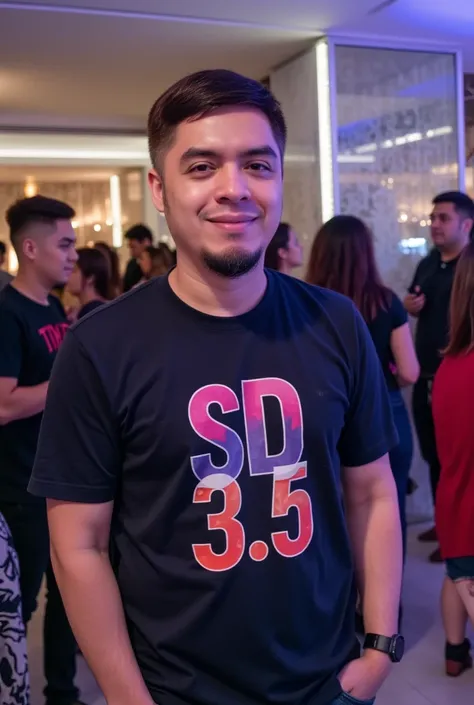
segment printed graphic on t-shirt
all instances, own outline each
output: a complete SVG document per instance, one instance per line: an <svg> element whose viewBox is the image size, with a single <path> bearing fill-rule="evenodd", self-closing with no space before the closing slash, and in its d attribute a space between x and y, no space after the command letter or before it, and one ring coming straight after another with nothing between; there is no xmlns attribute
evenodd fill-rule
<svg viewBox="0 0 474 705"><path fill-rule="evenodd" d="M214 553L211 543L193 545L194 556L202 567L211 571L224 571L235 567L242 559L246 550L254 561L265 560L272 546L281 556L292 558L304 552L310 544L313 534L313 519L311 498L305 490L292 486L307 476L307 465L301 458L303 451L303 419L300 399L295 387L283 379L266 378L242 381L242 409L235 391L224 385L208 385L196 391L190 400L188 412L192 428L200 437L224 451L227 459L225 465L215 466L209 453L191 457L191 467L198 480L193 499L194 503L209 503L214 492L219 491L224 494L224 508L221 513L208 515L208 529L225 531L226 547L224 553ZM298 536L292 539L286 531L273 532L270 537L254 542L250 547L246 546L245 528L238 518L242 503L245 502L238 479L244 465L246 448L250 476L273 475L273 496L269 498L268 511L272 518L287 516L292 507L297 510L299 521ZM279 454L270 454L264 406L264 398L275 398L279 404L283 431L283 446ZM212 405L218 405L223 414L240 411L244 417L246 439L241 439L236 431L212 417Z"/></svg>
<svg viewBox="0 0 474 705"><path fill-rule="evenodd" d="M49 353L57 352L65 336L70 324L63 322L60 323L52 324L48 324L39 329L38 333L43 339L47 347Z"/></svg>

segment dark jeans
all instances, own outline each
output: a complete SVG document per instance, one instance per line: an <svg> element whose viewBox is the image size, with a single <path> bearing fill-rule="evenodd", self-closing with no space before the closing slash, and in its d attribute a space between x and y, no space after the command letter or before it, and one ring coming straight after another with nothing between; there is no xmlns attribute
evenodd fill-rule
<svg viewBox="0 0 474 705"><path fill-rule="evenodd" d="M412 400L414 421L422 457L427 462L430 472L430 479L433 502L435 501L437 487L440 475L440 465L437 453L434 427L431 404L431 395L433 380L432 378L420 378L414 387Z"/></svg>
<svg viewBox="0 0 474 705"><path fill-rule="evenodd" d="M47 597L43 629L44 649L44 673L46 681L45 695L50 705L69 705L78 699L79 693L74 684L76 669L76 643L66 615L50 562L49 539L45 504L14 504L0 503L0 510L8 524L19 560L20 568L20 586L22 597L22 608L25 625L29 622L37 606L37 600L44 574L46 573Z"/></svg>
<svg viewBox="0 0 474 705"><path fill-rule="evenodd" d="M392 471L396 483L400 512L400 518L402 530L404 557L406 552L406 533L407 529L406 514L406 498L409 474L412 462L413 454L413 436L410 422L408 414L401 392L397 390L390 393L390 399L394 421L399 437L399 443L389 454Z"/></svg>

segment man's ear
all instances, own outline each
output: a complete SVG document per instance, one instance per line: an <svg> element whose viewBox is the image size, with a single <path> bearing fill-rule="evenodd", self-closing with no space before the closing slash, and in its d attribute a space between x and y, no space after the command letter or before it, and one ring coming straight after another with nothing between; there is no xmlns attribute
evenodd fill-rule
<svg viewBox="0 0 474 705"><path fill-rule="evenodd" d="M36 258L38 250L37 242L33 238L25 237L21 244L21 250L24 257L33 262Z"/></svg>
<svg viewBox="0 0 474 705"><path fill-rule="evenodd" d="M155 169L151 169L148 174L148 182L151 193L152 200L157 210L162 214L164 213L164 201L163 182L161 177Z"/></svg>

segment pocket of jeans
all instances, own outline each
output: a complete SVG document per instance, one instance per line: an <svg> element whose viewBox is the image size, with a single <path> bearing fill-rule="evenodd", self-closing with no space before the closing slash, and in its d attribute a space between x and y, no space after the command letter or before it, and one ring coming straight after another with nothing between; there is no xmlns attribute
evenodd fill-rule
<svg viewBox="0 0 474 705"><path fill-rule="evenodd" d="M375 697L367 700L361 700L344 691L341 694L341 704L348 705L373 705L375 702Z"/></svg>

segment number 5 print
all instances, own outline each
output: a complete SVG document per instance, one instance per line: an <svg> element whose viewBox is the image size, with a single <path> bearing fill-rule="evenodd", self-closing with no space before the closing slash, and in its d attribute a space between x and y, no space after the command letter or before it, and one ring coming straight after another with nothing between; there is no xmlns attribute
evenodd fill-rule
<svg viewBox="0 0 474 705"><path fill-rule="evenodd" d="M311 498L305 490L299 489L290 491L292 482L303 479L307 476L307 462L298 463L298 469L294 475L287 479L278 479L278 475L274 476L273 494L272 517L276 518L288 515L291 506L297 509L299 520L299 533L295 539L291 539L287 531L273 532L272 537L272 542L278 553L287 558L295 557L303 553L310 544L314 529Z"/></svg>

